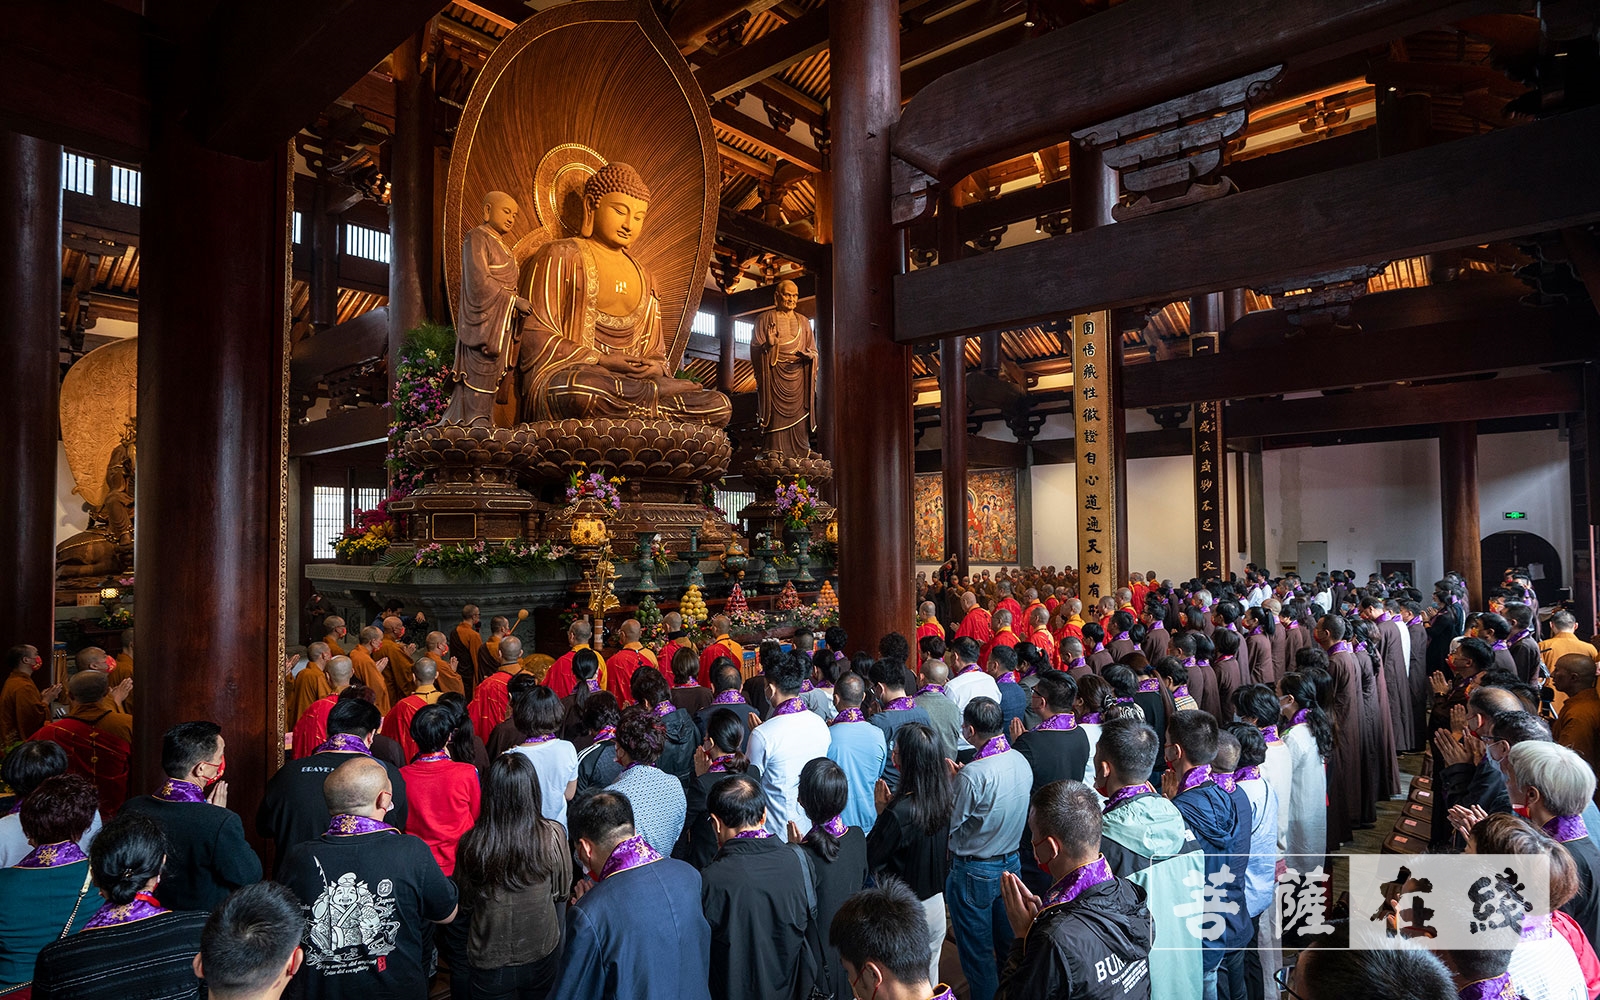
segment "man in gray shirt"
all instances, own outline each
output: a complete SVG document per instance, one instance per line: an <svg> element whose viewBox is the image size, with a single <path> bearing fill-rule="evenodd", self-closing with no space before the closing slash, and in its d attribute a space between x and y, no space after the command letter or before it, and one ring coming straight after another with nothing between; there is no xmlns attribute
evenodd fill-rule
<svg viewBox="0 0 1600 1000"><path fill-rule="evenodd" d="M1033 771L1024 756L1011 748L1002 731L1003 717L998 702L982 695L969 701L963 711L962 736L976 749L973 759L965 765L949 764L954 775L955 801L948 840L953 858L946 885L946 894L962 969L969 983L971 1000L992 1000L998 986L998 971L1009 952L1013 937L1001 893L1002 873L1021 874L1018 850L1027 822Z"/></svg>
<svg viewBox="0 0 1600 1000"><path fill-rule="evenodd" d="M951 699L945 694L944 687L949 678L949 667L942 658L931 657L925 659L922 667L923 685L914 697L915 704L925 711L929 719L942 756L949 760L955 760L957 755L961 728L961 714Z"/></svg>

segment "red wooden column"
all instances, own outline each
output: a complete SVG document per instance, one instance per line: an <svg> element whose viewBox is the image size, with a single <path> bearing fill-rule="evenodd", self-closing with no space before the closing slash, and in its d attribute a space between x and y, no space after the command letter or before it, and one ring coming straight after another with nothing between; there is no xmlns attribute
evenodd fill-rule
<svg viewBox="0 0 1600 1000"><path fill-rule="evenodd" d="M405 334L428 319L434 276L439 267L434 250L434 171L433 110L435 103L431 74L424 64L426 29L414 34L395 49L391 61L395 90L395 132L392 142L392 182L390 212L391 258L389 269L389 383L392 393L398 369L397 359ZM524 205L522 211L531 212L533 207Z"/></svg>
<svg viewBox="0 0 1600 1000"><path fill-rule="evenodd" d="M1439 447L1444 564L1447 572L1453 570L1462 574L1468 593L1469 608L1483 610L1483 599L1478 481L1477 428L1475 422L1456 422L1440 424Z"/></svg>
<svg viewBox="0 0 1600 1000"><path fill-rule="evenodd" d="M184 720L208 719L221 725L226 741L230 808L247 818L254 816L267 778L281 758L286 494L286 332L290 201L288 147L268 162L243 160L204 148L186 131L176 102L158 96L153 103L150 148L143 165L139 371L139 461L136 550L140 655L130 793L147 793L159 783L163 731ZM183 95L175 83L168 97Z"/></svg>
<svg viewBox="0 0 1600 1000"><path fill-rule="evenodd" d="M889 131L900 115L899 9L895 0L835 0L828 6L831 47L831 164L833 171L834 316L835 388L827 417L834 423L837 451L833 456L840 522L841 621L858 647L870 648L884 632L909 630L915 622L911 522L913 458L910 350L893 342L892 277L904 267L904 252L891 222Z"/></svg>
<svg viewBox="0 0 1600 1000"><path fill-rule="evenodd" d="M36 646L47 659L53 642L55 502L59 383L60 305L62 238L62 146L7 131L0 131L0 303L0 342L6 346L5 363L0 368L0 466L8 481L0 493L0 608L0 635L7 646L22 643Z"/></svg>
<svg viewBox="0 0 1600 1000"><path fill-rule="evenodd" d="M968 448L965 337L952 337L941 342L939 361L942 477L944 524L944 543L942 555L955 554L958 572L962 576L968 574L969 550L967 509L968 475Z"/></svg>

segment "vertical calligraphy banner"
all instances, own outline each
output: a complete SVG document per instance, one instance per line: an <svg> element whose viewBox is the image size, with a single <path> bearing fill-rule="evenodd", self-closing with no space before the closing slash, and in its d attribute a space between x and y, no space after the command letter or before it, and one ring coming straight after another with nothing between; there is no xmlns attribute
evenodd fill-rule
<svg viewBox="0 0 1600 1000"><path fill-rule="evenodd" d="M1079 595L1086 605L1116 591L1122 568L1117 565L1117 471L1121 466L1113 421L1120 401L1113 397L1115 381L1109 367L1113 362L1109 313L1100 311L1073 317L1072 339L1074 370L1073 396L1076 443Z"/></svg>
<svg viewBox="0 0 1600 1000"><path fill-rule="evenodd" d="M1223 405L1220 400L1196 402L1193 415L1193 452L1196 524L1196 575L1202 580L1224 577L1227 571L1227 474L1223 425ZM1216 332L1201 332L1191 336L1192 352L1197 355L1217 353L1219 336Z"/></svg>

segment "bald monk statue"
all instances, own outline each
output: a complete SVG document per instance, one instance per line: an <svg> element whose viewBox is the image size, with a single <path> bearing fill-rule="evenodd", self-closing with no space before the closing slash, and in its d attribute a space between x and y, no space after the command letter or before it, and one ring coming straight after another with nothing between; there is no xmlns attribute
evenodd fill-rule
<svg viewBox="0 0 1600 1000"><path fill-rule="evenodd" d="M757 386L759 424L764 436L763 451L774 457L805 458L813 454L809 436L814 429L817 358L816 344L808 319L797 310L799 291L794 281L782 280L774 286L775 309L759 315L751 342L752 359Z"/></svg>
<svg viewBox="0 0 1600 1000"><path fill-rule="evenodd" d="M673 377L662 332L661 306L650 274L628 251L640 236L651 195L637 171L623 163L609 163L588 180L583 188L584 219L580 237L548 243L524 264L519 290L531 305L517 357L518 420L525 422L570 418L660 417L682 422L726 426L732 412L728 398L693 381Z"/></svg>
<svg viewBox="0 0 1600 1000"><path fill-rule="evenodd" d="M453 379L454 386L443 422L509 426L510 419L496 420L495 400L503 379L515 365L522 319L532 310L528 302L516 294L517 265L503 238L510 233L520 212L517 202L505 192L494 191L485 195L482 207L484 221L467 233L463 241L463 267L456 328L457 345ZM508 408L502 412L508 417L515 416Z"/></svg>

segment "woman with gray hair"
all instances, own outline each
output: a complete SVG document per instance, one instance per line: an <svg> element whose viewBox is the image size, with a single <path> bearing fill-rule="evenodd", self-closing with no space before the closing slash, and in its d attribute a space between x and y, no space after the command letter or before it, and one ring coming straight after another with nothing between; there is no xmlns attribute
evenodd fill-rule
<svg viewBox="0 0 1600 1000"><path fill-rule="evenodd" d="M1576 752L1554 743L1528 741L1512 746L1503 767L1513 811L1524 812L1529 820L1555 840L1565 845L1577 866L1580 886L1578 894L1561 908L1581 926L1591 942L1600 939L1600 888L1595 881L1600 872L1600 852L1580 815L1595 793L1596 777L1587 763Z"/></svg>

